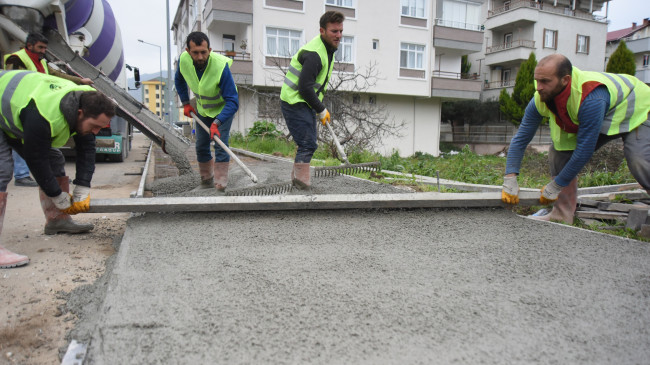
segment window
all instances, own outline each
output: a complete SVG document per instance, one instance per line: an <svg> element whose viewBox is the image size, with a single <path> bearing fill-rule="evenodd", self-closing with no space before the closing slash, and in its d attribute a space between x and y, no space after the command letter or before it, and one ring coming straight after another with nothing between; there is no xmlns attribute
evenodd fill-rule
<svg viewBox="0 0 650 365"><path fill-rule="evenodd" d="M503 86L508 86L509 84L510 79L511 75L511 70L509 69L503 69L502 72L502 79L501 79Z"/></svg>
<svg viewBox="0 0 650 365"><path fill-rule="evenodd" d="M424 18L425 16L425 0L401 0L401 14L405 16L409 16L413 17Z"/></svg>
<svg viewBox="0 0 650 365"><path fill-rule="evenodd" d="M374 95L370 95L368 100L369 104L373 104L372 105L376 104L376 96Z"/></svg>
<svg viewBox="0 0 650 365"><path fill-rule="evenodd" d="M424 68L424 54L425 46L421 45L405 43L401 43L400 52L400 68L416 69L423 70Z"/></svg>
<svg viewBox="0 0 650 365"><path fill-rule="evenodd" d="M504 35L504 44L506 49L511 48L512 46L512 41L513 35L512 33L508 33Z"/></svg>
<svg viewBox="0 0 650 365"><path fill-rule="evenodd" d="M556 49L557 47L557 31L553 30L545 29L544 32L544 48L551 48Z"/></svg>
<svg viewBox="0 0 650 365"><path fill-rule="evenodd" d="M155 90L159 90L160 86L161 85L156 84L155 86Z"/></svg>
<svg viewBox="0 0 650 365"><path fill-rule="evenodd" d="M576 50L577 53L584 53L588 54L589 52L589 36L579 35L577 35L577 39Z"/></svg>
<svg viewBox="0 0 650 365"><path fill-rule="evenodd" d="M352 96L352 100L353 104L360 104L360 101L361 99L359 94L355 94Z"/></svg>
<svg viewBox="0 0 650 365"><path fill-rule="evenodd" d="M373 39L372 42L372 49L375 50L379 49L379 40L377 39Z"/></svg>
<svg viewBox="0 0 650 365"><path fill-rule="evenodd" d="M339 62L348 63L353 63L353 50L354 38L350 36L342 36L339 46L335 54L335 60Z"/></svg>
<svg viewBox="0 0 650 365"><path fill-rule="evenodd" d="M223 50L229 52L227 51L234 52L235 50L235 36L233 35L224 34L223 37Z"/></svg>
<svg viewBox="0 0 650 365"><path fill-rule="evenodd" d="M342 7L347 7L352 8L354 7L353 0L326 0L326 4L331 5Z"/></svg>
<svg viewBox="0 0 650 365"><path fill-rule="evenodd" d="M449 27L473 30L479 31L481 21L480 17L481 5L462 1L446 0L443 2L442 15L441 20L438 21L439 25Z"/></svg>
<svg viewBox="0 0 650 365"><path fill-rule="evenodd" d="M648 67L650 63L650 55L648 54L644 54L643 57L643 67Z"/></svg>
<svg viewBox="0 0 650 365"><path fill-rule="evenodd" d="M156 108L159 108L160 107L160 103L156 103Z"/></svg>
<svg viewBox="0 0 650 365"><path fill-rule="evenodd" d="M266 32L267 50L267 55L272 56L285 57L289 58L299 50L302 32L298 31L276 28L267 28Z"/></svg>

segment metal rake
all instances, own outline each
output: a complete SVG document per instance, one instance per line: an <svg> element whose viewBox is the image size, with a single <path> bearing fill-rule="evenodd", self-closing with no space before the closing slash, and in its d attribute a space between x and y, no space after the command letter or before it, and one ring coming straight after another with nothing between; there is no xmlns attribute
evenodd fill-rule
<svg viewBox="0 0 650 365"><path fill-rule="evenodd" d="M225 195L228 196L256 196L277 195L286 193L291 192L293 186L292 182L283 182L279 183L269 184L264 185L241 188L229 190L226 190Z"/></svg>
<svg viewBox="0 0 650 365"><path fill-rule="evenodd" d="M315 167L315 177L321 177L336 176L342 174L352 174L362 172L366 172L379 171L380 165L379 161L355 164L351 164L348 159L346 154L332 128L329 122L325 124L332 136L340 156L344 162L344 164L337 166L321 166Z"/></svg>

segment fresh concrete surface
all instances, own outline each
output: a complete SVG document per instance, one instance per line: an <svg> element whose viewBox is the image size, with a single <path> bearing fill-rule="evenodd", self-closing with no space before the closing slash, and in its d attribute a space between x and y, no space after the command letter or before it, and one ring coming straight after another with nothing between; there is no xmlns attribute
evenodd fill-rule
<svg viewBox="0 0 650 365"><path fill-rule="evenodd" d="M476 209L348 210L146 214L131 218L110 274L93 289L76 292L84 300L97 295L96 314L85 313L70 337L89 343L88 364L214 363L329 364L476 364L532 363L631 364L647 363L650 354L650 245L519 217L505 209Z"/></svg>

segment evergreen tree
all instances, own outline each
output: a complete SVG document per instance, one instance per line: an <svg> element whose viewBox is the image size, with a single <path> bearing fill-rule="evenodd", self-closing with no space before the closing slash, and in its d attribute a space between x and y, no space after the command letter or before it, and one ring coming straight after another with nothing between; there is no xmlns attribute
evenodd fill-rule
<svg viewBox="0 0 650 365"><path fill-rule="evenodd" d="M634 57L634 53L628 49L624 41L622 40L616 50L612 54L607 64L606 68L606 72L613 73L627 74L634 76L635 74L636 66Z"/></svg>
<svg viewBox="0 0 650 365"><path fill-rule="evenodd" d="M533 96L535 91L534 82L534 72L537 62L534 52L531 53L528 59L522 63L516 77L513 94L509 95L505 89L502 89L499 99L500 111L507 117L509 121L516 125L520 124L524 114L525 109Z"/></svg>

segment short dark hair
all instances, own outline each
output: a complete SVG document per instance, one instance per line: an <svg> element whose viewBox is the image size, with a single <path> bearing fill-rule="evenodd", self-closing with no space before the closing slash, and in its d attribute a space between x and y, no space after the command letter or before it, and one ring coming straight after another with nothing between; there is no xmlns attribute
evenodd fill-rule
<svg viewBox="0 0 650 365"><path fill-rule="evenodd" d="M43 34L39 33L29 33L25 41L26 45L34 45L38 42L42 42L43 43L48 44L48 39Z"/></svg>
<svg viewBox="0 0 650 365"><path fill-rule="evenodd" d="M321 16L320 21L319 23L321 28L326 29L328 23L337 23L335 24L341 23L345 20L345 16L340 12L336 11L327 11Z"/></svg>
<svg viewBox="0 0 650 365"><path fill-rule="evenodd" d="M557 78L561 78L567 75L571 76L572 74L572 65L570 61L567 57L563 57L558 61L557 66Z"/></svg>
<svg viewBox="0 0 650 365"><path fill-rule="evenodd" d="M207 47L210 48L210 42L208 37L205 33L196 31L198 32L191 32L187 37L186 42L186 46L189 50L190 46L190 41L191 41L196 45L201 45L205 40L207 43Z"/></svg>
<svg viewBox="0 0 650 365"><path fill-rule="evenodd" d="M112 100L105 95L97 91L86 91L81 94L79 101L79 106L85 117L97 118L100 114L105 114L111 119L115 114L115 105Z"/></svg>

